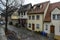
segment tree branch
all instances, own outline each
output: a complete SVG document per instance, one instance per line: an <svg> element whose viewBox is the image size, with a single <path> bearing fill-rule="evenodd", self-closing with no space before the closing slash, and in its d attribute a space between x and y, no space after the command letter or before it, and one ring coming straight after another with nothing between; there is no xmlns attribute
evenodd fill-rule
<svg viewBox="0 0 60 40"><path fill-rule="evenodd" d="M0 0L1 4L4 6L6 6L2 0Z"/></svg>
<svg viewBox="0 0 60 40"><path fill-rule="evenodd" d="M13 0L8 6L12 5L15 1Z"/></svg>
<svg viewBox="0 0 60 40"><path fill-rule="evenodd" d="M3 12L3 10L0 6L0 11Z"/></svg>

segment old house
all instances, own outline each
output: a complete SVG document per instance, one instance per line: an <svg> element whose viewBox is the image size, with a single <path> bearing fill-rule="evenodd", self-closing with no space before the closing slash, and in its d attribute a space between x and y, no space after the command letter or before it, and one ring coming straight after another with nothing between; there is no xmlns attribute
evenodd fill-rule
<svg viewBox="0 0 60 40"><path fill-rule="evenodd" d="M26 27L27 25L27 18L28 18L27 14L28 10L32 7L31 2L30 4L22 5L19 10L19 12L18 10L20 17L20 21L19 19L20 24L22 27Z"/></svg>
<svg viewBox="0 0 60 40"><path fill-rule="evenodd" d="M46 2L45 2L33 5L33 6L30 10L29 12L28 10L28 15L27 28L30 30L39 32L43 31L44 27L43 25L44 19L44 17L47 11L49 5L49 1L48 1Z"/></svg>
<svg viewBox="0 0 60 40"><path fill-rule="evenodd" d="M12 25L16 25L18 22L20 16L18 14L18 10L17 10L14 12L13 13L11 16L11 22L14 24Z"/></svg>
<svg viewBox="0 0 60 40"><path fill-rule="evenodd" d="M6 14L6 10L5 8L1 14L2 20L5 21L5 17L6 15L8 19L8 23L12 21L11 19L13 18L11 17L13 14L18 8L17 8L13 6L12 6L8 8L7 13L9 14Z"/></svg>
<svg viewBox="0 0 60 40"><path fill-rule="evenodd" d="M50 2L49 7L45 16L44 23L44 32L49 33L47 34L54 33L55 34L55 38L60 40L60 2L56 2L58 3L51 3ZM54 26L51 26L52 25Z"/></svg>

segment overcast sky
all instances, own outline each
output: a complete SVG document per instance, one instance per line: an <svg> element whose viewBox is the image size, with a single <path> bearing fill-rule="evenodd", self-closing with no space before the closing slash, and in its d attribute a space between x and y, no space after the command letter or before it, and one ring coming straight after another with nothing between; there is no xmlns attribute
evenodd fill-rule
<svg viewBox="0 0 60 40"><path fill-rule="evenodd" d="M48 1L50 0L48 0L25 0L24 4L32 3L32 5L43 2ZM49 1L52 3L56 2L60 2L60 0L51 0Z"/></svg>

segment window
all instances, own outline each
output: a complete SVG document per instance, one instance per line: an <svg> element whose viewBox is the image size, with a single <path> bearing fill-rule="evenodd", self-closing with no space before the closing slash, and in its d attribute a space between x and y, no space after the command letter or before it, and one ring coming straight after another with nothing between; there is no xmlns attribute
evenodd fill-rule
<svg viewBox="0 0 60 40"><path fill-rule="evenodd" d="M53 18L53 20L56 19L56 15L54 13Z"/></svg>
<svg viewBox="0 0 60 40"><path fill-rule="evenodd" d="M53 14L53 20L60 20L60 14Z"/></svg>
<svg viewBox="0 0 60 40"><path fill-rule="evenodd" d="M40 16L38 15L37 14L36 19L39 20Z"/></svg>
<svg viewBox="0 0 60 40"><path fill-rule="evenodd" d="M37 5L38 10L40 8L42 8L42 5Z"/></svg>
<svg viewBox="0 0 60 40"><path fill-rule="evenodd" d="M25 15L25 12L24 12L22 13L21 14L21 15Z"/></svg>
<svg viewBox="0 0 60 40"><path fill-rule="evenodd" d="M35 16L32 16L32 20L36 19L35 18Z"/></svg>
<svg viewBox="0 0 60 40"><path fill-rule="evenodd" d="M38 8L40 8L40 5L37 5Z"/></svg>
<svg viewBox="0 0 60 40"><path fill-rule="evenodd" d="M31 16L29 16L29 21L31 18Z"/></svg>
<svg viewBox="0 0 60 40"><path fill-rule="evenodd" d="M42 5L40 5L40 8L42 8Z"/></svg>
<svg viewBox="0 0 60 40"><path fill-rule="evenodd" d="M23 15L23 13L20 14Z"/></svg>
<svg viewBox="0 0 60 40"><path fill-rule="evenodd" d="M32 8L35 9L37 7L35 6Z"/></svg>
<svg viewBox="0 0 60 40"><path fill-rule="evenodd" d="M25 11L24 14L25 16Z"/></svg>
<svg viewBox="0 0 60 40"><path fill-rule="evenodd" d="M46 25L46 30L48 30L48 25Z"/></svg>
<svg viewBox="0 0 60 40"><path fill-rule="evenodd" d="M36 28L39 29L39 24L36 24Z"/></svg>
<svg viewBox="0 0 60 40"><path fill-rule="evenodd" d="M60 20L60 14L58 14L57 17L58 20Z"/></svg>
<svg viewBox="0 0 60 40"><path fill-rule="evenodd" d="M29 22L29 28L31 28L31 24Z"/></svg>

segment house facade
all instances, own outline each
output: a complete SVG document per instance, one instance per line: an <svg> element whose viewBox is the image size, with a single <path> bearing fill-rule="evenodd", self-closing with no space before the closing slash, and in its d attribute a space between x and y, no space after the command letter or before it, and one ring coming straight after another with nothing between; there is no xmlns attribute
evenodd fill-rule
<svg viewBox="0 0 60 40"><path fill-rule="evenodd" d="M26 27L27 25L27 20L28 16L27 15L27 11L32 7L31 2L30 4L22 5L19 10L19 12L18 10L20 16L19 20L20 18L19 22L22 27Z"/></svg>
<svg viewBox="0 0 60 40"><path fill-rule="evenodd" d="M58 3L53 3L49 5L49 7L45 16L44 25L44 32L48 33L49 35L51 33L51 29L54 33L55 34L55 38L60 40L60 2L56 2ZM52 24L54 27L51 27Z"/></svg>
<svg viewBox="0 0 60 40"><path fill-rule="evenodd" d="M39 4L34 5L28 13L28 17L27 24L27 28L30 30L39 32L43 31L44 27L43 25L44 21L44 15L46 14L49 4L49 0L48 2L44 2Z"/></svg>
<svg viewBox="0 0 60 40"><path fill-rule="evenodd" d="M17 10L14 12L13 13L11 16L11 21L13 24L14 26L17 22L18 23L19 18L20 16L18 14L18 10Z"/></svg>

